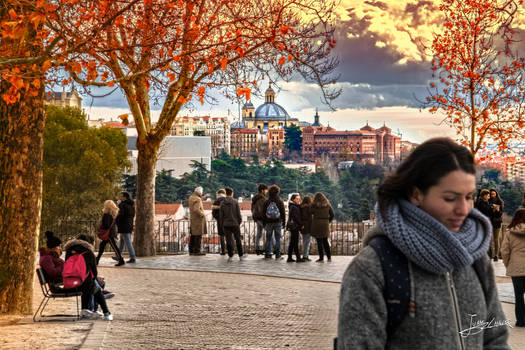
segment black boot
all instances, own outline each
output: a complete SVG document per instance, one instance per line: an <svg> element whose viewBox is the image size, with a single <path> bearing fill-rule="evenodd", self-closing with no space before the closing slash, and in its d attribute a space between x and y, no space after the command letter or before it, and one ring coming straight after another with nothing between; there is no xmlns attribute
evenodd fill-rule
<svg viewBox="0 0 525 350"><path fill-rule="evenodd" d="M117 264L114 265L117 266L121 266L125 264L125 262L123 258L121 258Z"/></svg>

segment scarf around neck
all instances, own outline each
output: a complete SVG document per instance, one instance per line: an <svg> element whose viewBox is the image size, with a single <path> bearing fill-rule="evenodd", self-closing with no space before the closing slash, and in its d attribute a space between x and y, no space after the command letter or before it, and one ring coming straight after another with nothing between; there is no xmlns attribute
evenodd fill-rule
<svg viewBox="0 0 525 350"><path fill-rule="evenodd" d="M476 209L472 209L458 232L451 231L429 214L406 200L401 199L390 204L386 210L385 217L382 216L376 203L375 209L377 220L385 234L399 250L405 254L407 258L422 268L436 274L443 274L454 269L470 265L476 260L486 254L491 240L492 228L490 221Z"/></svg>

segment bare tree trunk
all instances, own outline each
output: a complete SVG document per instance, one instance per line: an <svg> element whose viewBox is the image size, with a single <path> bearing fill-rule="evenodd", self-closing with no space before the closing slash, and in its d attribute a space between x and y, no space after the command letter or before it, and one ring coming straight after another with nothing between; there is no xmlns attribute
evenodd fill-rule
<svg viewBox="0 0 525 350"><path fill-rule="evenodd" d="M41 207L43 159L43 137L45 122L45 112L43 106L43 88L39 95L35 97L22 93L19 102L8 105L0 98L0 313L19 314L30 314L32 310L33 279L35 274L36 260L40 222ZM9 85L5 82L0 81L0 96L7 91Z"/></svg>
<svg viewBox="0 0 525 350"><path fill-rule="evenodd" d="M138 156L137 163L138 168L137 179L137 198L136 196L137 215L135 221L135 243L137 256L153 256L156 254L155 247L154 226L155 206L155 169L159 145L143 144L137 141Z"/></svg>

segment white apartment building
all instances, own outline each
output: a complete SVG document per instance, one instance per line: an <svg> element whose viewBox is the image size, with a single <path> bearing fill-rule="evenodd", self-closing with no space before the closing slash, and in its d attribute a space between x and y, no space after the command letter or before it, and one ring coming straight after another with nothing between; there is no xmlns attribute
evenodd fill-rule
<svg viewBox="0 0 525 350"><path fill-rule="evenodd" d="M230 128L230 122L228 118L224 117L213 117L207 116L193 117L185 116L176 119L172 127L170 134L174 136L209 136L211 139L211 144L212 156L217 156L224 152L230 154L231 141Z"/></svg>

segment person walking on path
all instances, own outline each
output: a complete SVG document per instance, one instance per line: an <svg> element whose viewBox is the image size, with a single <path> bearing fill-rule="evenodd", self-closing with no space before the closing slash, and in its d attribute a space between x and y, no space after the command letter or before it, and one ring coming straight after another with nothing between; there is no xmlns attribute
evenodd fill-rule
<svg viewBox="0 0 525 350"><path fill-rule="evenodd" d="M469 150L448 138L433 138L416 147L392 174L386 177L378 188L375 210L377 224L366 233L363 248L351 262L343 277L340 293L337 350L358 349L503 349L508 350L508 323L499 301L493 267L486 253L490 243L492 229L490 220L472 205L476 189L475 162Z"/></svg>
<svg viewBox="0 0 525 350"><path fill-rule="evenodd" d="M94 302L102 308L104 319L110 321L114 319L109 310L105 299L102 293L102 289L94 282L98 278L97 263L94 254L94 247L85 240L75 239L68 241L65 245L66 255L65 260L67 264L68 259L77 254L82 254L86 267L87 276L80 287L78 287L82 292L81 300L82 308L81 316L85 318L95 319L99 317L97 313L90 310L90 304L92 304L92 298L94 298Z"/></svg>
<svg viewBox="0 0 525 350"><path fill-rule="evenodd" d="M524 299L525 287L525 208L519 208L516 212L508 228L510 232L505 235L502 246L501 251L503 262L506 268L506 275L511 277L514 290L515 302L515 307L516 327L525 327L525 303Z"/></svg>
<svg viewBox="0 0 525 350"><path fill-rule="evenodd" d="M268 186L265 184L259 184L257 188L258 192L252 199L251 210L253 219L257 225L257 229L255 241L255 246L256 254L259 255L264 253L266 244L263 245L263 248L261 248L261 240L265 241L264 232L264 205L267 199L266 195L268 191Z"/></svg>
<svg viewBox="0 0 525 350"><path fill-rule="evenodd" d="M217 197L212 206L212 217L216 220L217 224L217 228L220 241L220 251L221 249L220 255L226 255L226 248L224 231L222 225L220 221L220 206L222 202L226 197L226 193L224 189L220 189L216 192Z"/></svg>
<svg viewBox="0 0 525 350"><path fill-rule="evenodd" d="M200 187L196 187L193 193L189 198L190 224L190 234L189 255L205 255L205 253L201 251L201 245L202 235L206 235L207 233L206 216L203 207L202 200L203 188L199 186Z"/></svg>
<svg viewBox="0 0 525 350"><path fill-rule="evenodd" d="M312 218L311 229L311 235L316 238L319 256L319 258L316 262L324 262L324 254L326 254L329 263L331 260L331 248L328 239L330 236L330 228L329 226L334 217L334 213L329 201L324 194L319 192L315 194L311 207Z"/></svg>
<svg viewBox="0 0 525 350"><path fill-rule="evenodd" d="M496 189L491 189L490 194L489 203L492 209L492 215L491 220L493 231L491 242L491 249L493 260L496 261L501 257L500 249L502 240L502 218L504 203Z"/></svg>
<svg viewBox="0 0 525 350"><path fill-rule="evenodd" d="M130 259L126 263L136 263L136 257L131 237L133 230L134 226L135 208L135 203L132 201L128 192L121 192L120 196L119 211L116 219L116 223L118 231L120 238L119 248L122 254L124 250L124 243L127 247L130 255Z"/></svg>
<svg viewBox="0 0 525 350"><path fill-rule="evenodd" d="M243 249L241 240L240 227L242 220L239 204L233 197L234 192L232 188L225 187L226 197L222 202L220 206L219 219L222 224L226 240L228 255L229 256L228 261L231 262L234 254L234 240L240 260L245 260L246 256L243 253Z"/></svg>
<svg viewBox="0 0 525 350"><path fill-rule="evenodd" d="M115 223L119 210L116 204L111 200L106 200L104 203L103 214L101 224L101 229L110 229L110 233L108 239L100 241L99 250L96 259L97 266L106 246L109 242L116 255L118 262L115 266L120 266L126 264L117 245L115 240L117 232Z"/></svg>
<svg viewBox="0 0 525 350"><path fill-rule="evenodd" d="M287 228L290 232L290 240L288 250L288 257L287 262L302 262L302 260L299 251L299 232L303 227L301 215L301 211L299 206L301 199L299 194L293 194L290 199L289 204L289 216L287 224ZM292 257L295 252L296 260Z"/></svg>
<svg viewBox="0 0 525 350"><path fill-rule="evenodd" d="M273 242L272 241L272 236L275 236L275 259L282 259L280 249L282 228L285 227L286 215L284 203L279 197L280 187L274 184L268 190L269 197L264 204L263 211L264 214L263 219L266 229L265 259L270 259L272 255Z"/></svg>
<svg viewBox="0 0 525 350"><path fill-rule="evenodd" d="M302 239L303 245L303 252L302 261L306 262L310 261L309 257L309 253L311 238L311 229L312 217L311 210L312 198L308 195L304 196L300 206L301 220L303 226L301 230Z"/></svg>

